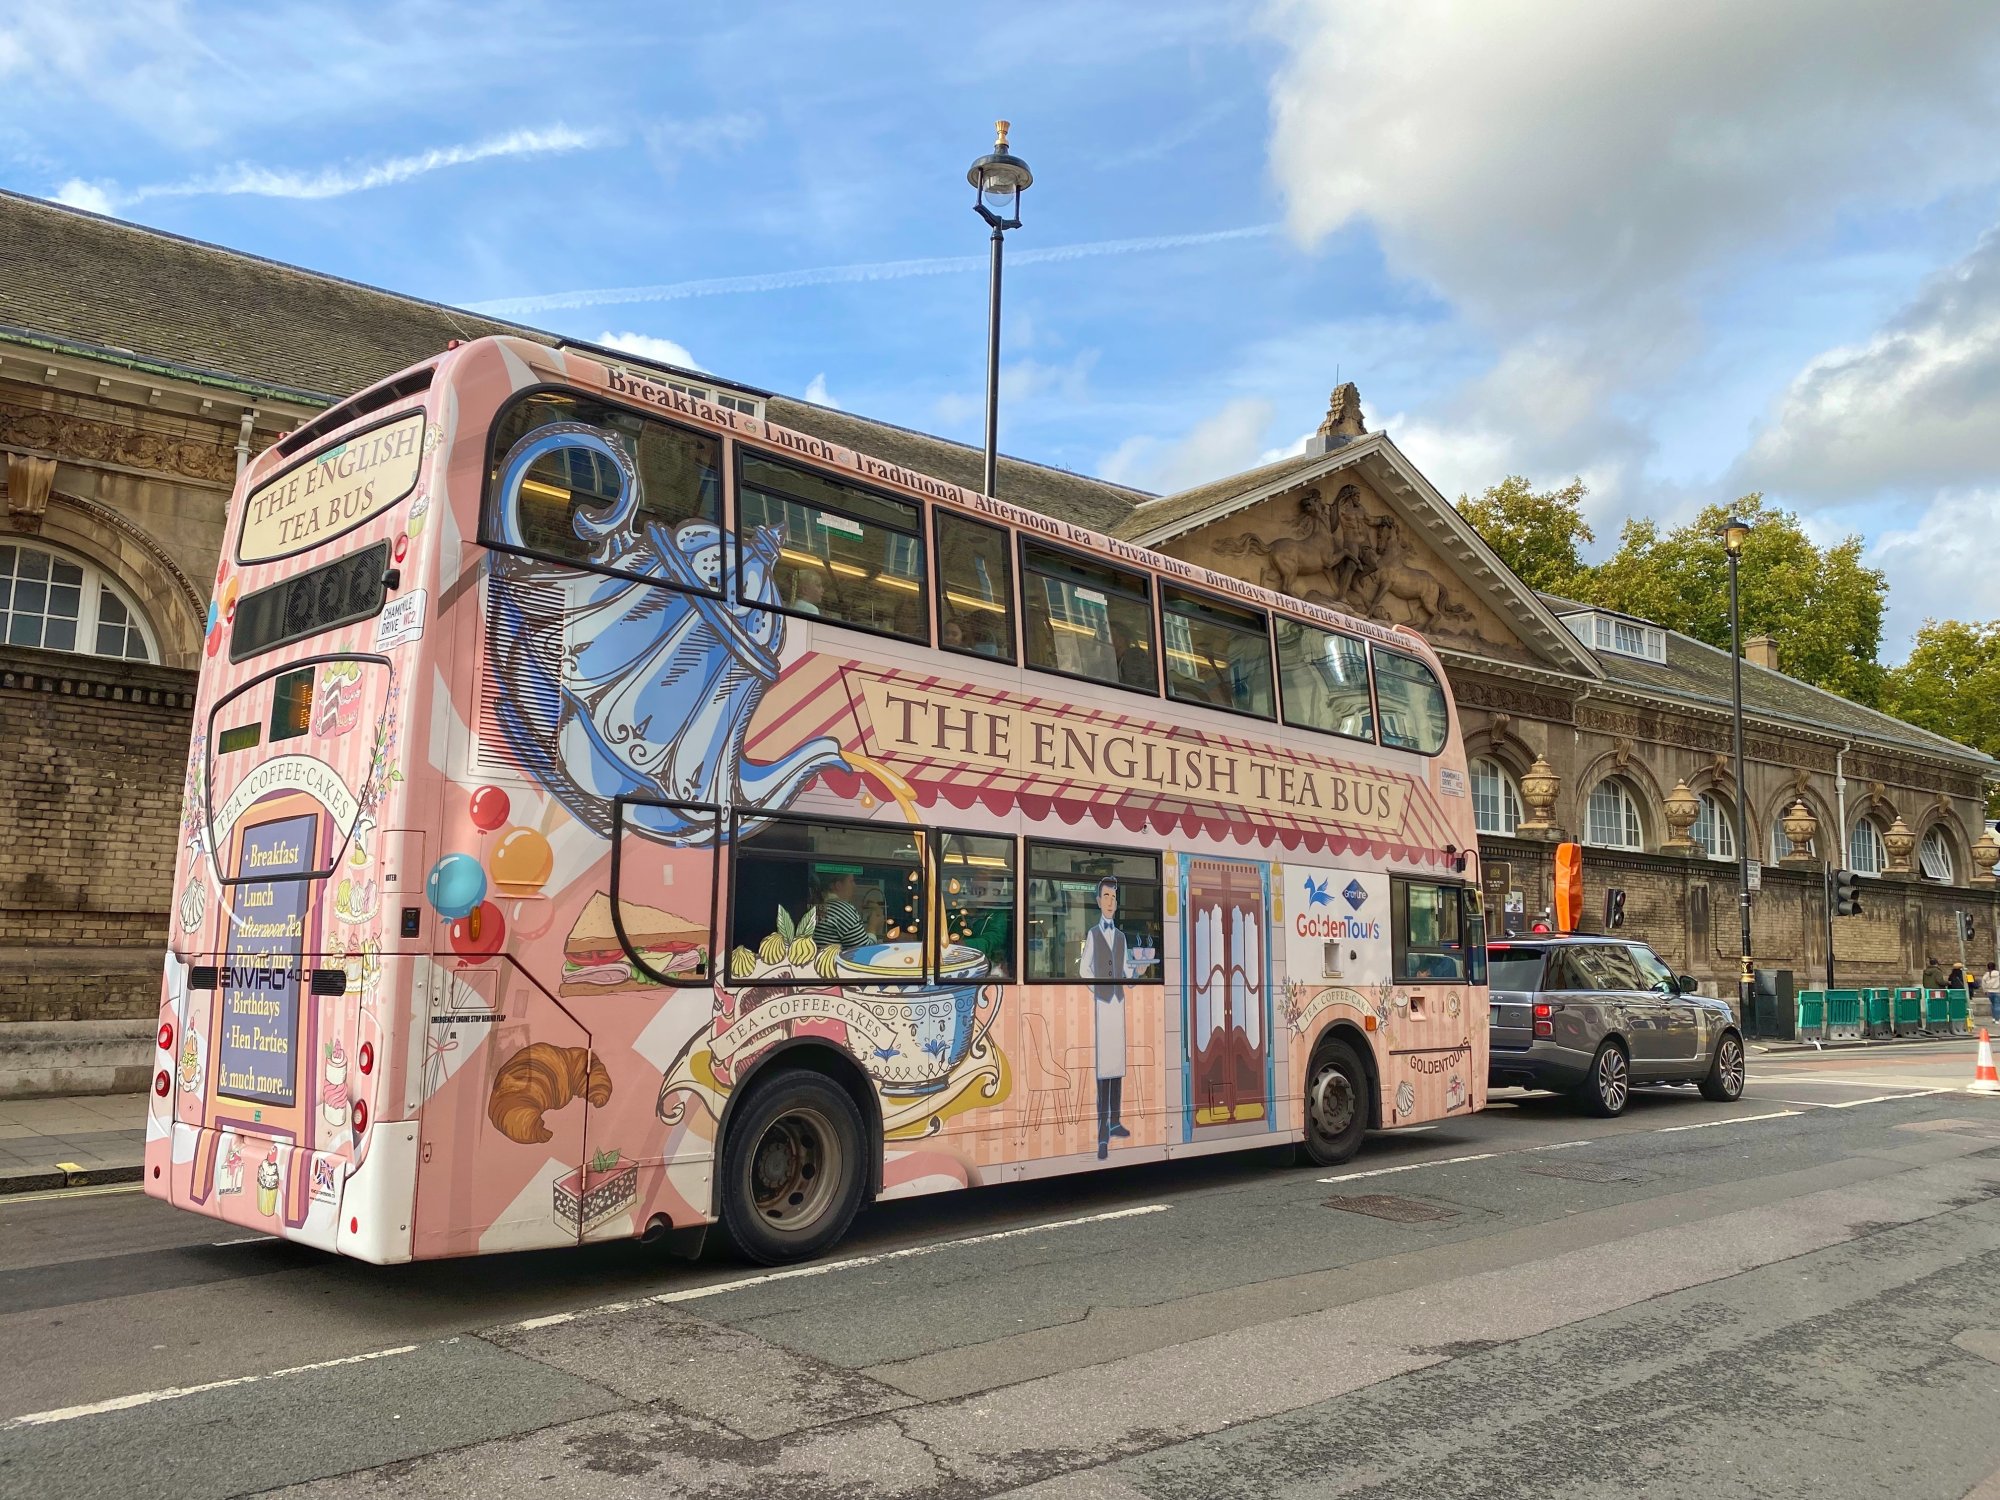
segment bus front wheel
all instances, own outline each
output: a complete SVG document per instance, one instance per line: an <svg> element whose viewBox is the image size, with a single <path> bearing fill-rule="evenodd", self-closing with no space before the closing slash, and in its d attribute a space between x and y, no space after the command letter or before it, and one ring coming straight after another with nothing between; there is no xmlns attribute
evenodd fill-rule
<svg viewBox="0 0 2000 1500"><path fill-rule="evenodd" d="M1329 1039L1316 1050L1306 1083L1304 1151L1315 1166L1333 1166L1350 1160L1359 1149L1368 1119L1368 1076L1358 1056L1345 1042Z"/></svg>
<svg viewBox="0 0 2000 1500"><path fill-rule="evenodd" d="M722 1221L739 1249L749 1260L766 1265L807 1259L828 1249L844 1235L863 1201L866 1175L866 1126L852 1098L832 1080L815 1072L787 1071L759 1084L732 1120L723 1155Z"/></svg>

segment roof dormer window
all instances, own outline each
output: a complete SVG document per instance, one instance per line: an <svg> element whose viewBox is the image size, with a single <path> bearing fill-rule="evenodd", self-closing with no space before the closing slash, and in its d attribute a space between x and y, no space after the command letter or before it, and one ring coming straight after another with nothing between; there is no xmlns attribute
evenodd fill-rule
<svg viewBox="0 0 2000 1500"><path fill-rule="evenodd" d="M1663 664L1666 660L1666 631L1661 627L1628 617L1597 611L1581 611L1561 616L1562 621L1583 644L1598 650Z"/></svg>

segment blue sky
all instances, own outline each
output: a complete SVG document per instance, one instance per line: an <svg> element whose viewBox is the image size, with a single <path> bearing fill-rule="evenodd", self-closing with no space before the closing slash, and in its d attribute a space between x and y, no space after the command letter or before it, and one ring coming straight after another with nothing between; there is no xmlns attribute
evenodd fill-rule
<svg viewBox="0 0 2000 1500"><path fill-rule="evenodd" d="M1755 487L1800 511L1823 539L1859 530L1892 580L1889 657L1926 614L2000 617L2000 574L1980 554L2000 517L2000 243L2000 8L1959 3L1763 0L1753 9L1656 0L1591 3L1028 3L987 18L971 7L750 4L733 8L482 3L35 6L0 2L0 182L184 234L581 336L663 341L713 372L977 443L982 414L986 244L963 174L1003 115L1038 177L1008 250L1001 443L1007 451L1157 490L1203 482L1293 449L1318 421L1336 377L1358 382L1368 412L1448 494L1522 472L1541 484L1585 477L1602 546L1632 513L1672 520Z"/></svg>

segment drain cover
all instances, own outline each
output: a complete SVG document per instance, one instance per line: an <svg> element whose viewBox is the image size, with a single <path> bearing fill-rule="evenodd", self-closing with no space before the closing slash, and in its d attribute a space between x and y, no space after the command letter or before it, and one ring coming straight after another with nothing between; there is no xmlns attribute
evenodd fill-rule
<svg viewBox="0 0 2000 1500"><path fill-rule="evenodd" d="M1421 1223L1443 1221L1458 1217L1458 1210L1444 1208L1418 1200L1388 1195L1365 1194L1336 1196L1326 1200L1326 1206L1399 1223Z"/></svg>
<svg viewBox="0 0 2000 1500"><path fill-rule="evenodd" d="M1608 1183L1641 1181L1640 1174L1613 1166L1575 1161L1543 1161L1530 1164L1521 1164L1517 1170L1540 1175L1592 1183Z"/></svg>

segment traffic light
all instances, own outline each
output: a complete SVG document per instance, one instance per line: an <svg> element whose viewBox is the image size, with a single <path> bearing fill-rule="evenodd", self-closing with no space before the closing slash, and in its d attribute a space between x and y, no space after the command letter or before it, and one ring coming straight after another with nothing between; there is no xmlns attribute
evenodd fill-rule
<svg viewBox="0 0 2000 1500"><path fill-rule="evenodd" d="M1968 943L1974 940L1974 924L1972 914L1961 911L1956 914L1959 930L1959 938Z"/></svg>
<svg viewBox="0 0 2000 1500"><path fill-rule="evenodd" d="M1851 870L1839 869L1833 873L1832 881L1834 897L1834 915L1847 916L1861 914L1863 910L1859 889L1859 876Z"/></svg>
<svg viewBox="0 0 2000 1500"><path fill-rule="evenodd" d="M1622 927L1625 916L1626 894L1624 888L1610 887L1606 890L1605 925L1607 931L1616 931Z"/></svg>

